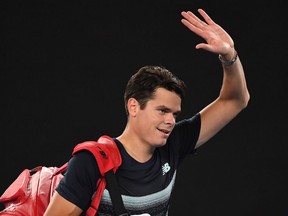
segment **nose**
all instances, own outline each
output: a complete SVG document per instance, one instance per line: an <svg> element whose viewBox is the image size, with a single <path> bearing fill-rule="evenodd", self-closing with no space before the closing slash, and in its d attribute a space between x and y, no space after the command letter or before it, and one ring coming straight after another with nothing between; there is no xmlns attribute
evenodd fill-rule
<svg viewBox="0 0 288 216"><path fill-rule="evenodd" d="M167 113L165 120L165 123L173 126L175 124L176 120L174 115L172 114L174 113Z"/></svg>

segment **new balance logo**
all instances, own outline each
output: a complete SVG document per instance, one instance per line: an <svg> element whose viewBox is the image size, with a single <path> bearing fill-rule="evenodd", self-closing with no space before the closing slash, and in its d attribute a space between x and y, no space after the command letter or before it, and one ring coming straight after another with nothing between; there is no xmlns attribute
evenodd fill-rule
<svg viewBox="0 0 288 216"><path fill-rule="evenodd" d="M168 171L169 173L169 171L171 168L168 163L165 163L162 167L162 175L165 175Z"/></svg>

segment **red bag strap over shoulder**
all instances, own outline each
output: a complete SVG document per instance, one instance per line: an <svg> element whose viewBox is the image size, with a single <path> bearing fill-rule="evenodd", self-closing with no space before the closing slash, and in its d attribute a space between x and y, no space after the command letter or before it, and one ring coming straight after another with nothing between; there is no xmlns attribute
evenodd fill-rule
<svg viewBox="0 0 288 216"><path fill-rule="evenodd" d="M105 173L112 169L113 169L114 174L122 163L122 159L118 148L116 144L112 138L106 135L102 135L97 141L86 141L82 143L77 144L73 149L72 156L73 156L78 152L83 150L87 150L91 152L94 156L97 162L101 176L102 176L97 183L97 189L90 206L86 213L87 216L91 216L96 214L103 192L106 186Z"/></svg>
<svg viewBox="0 0 288 216"><path fill-rule="evenodd" d="M77 144L74 148L73 152L72 153L73 157L78 151L85 150L89 150L95 157L97 161L100 171L101 175L104 176L104 172L105 173L111 169L115 172L121 164L122 162L121 156L118 148L116 144L112 138L106 135L104 135L99 138L97 142L95 141L86 141L82 143Z"/></svg>

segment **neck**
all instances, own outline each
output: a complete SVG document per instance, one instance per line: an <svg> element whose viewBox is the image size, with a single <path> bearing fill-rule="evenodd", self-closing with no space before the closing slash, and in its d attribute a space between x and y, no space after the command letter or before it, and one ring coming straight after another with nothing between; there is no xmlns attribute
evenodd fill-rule
<svg viewBox="0 0 288 216"><path fill-rule="evenodd" d="M147 162L152 156L154 152L155 148L148 145L140 141L138 137L129 135L124 131L117 139L121 142L125 149L127 153L137 161L141 163Z"/></svg>

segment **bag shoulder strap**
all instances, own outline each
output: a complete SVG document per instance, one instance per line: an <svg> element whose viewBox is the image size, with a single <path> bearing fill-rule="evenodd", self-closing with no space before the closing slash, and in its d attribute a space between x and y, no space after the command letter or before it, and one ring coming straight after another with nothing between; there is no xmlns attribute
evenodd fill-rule
<svg viewBox="0 0 288 216"><path fill-rule="evenodd" d="M104 176L105 173L111 169L115 172L121 164L122 163L122 159L118 148L116 144L112 138L108 136L104 135L99 138L97 142L95 141L86 141L82 143L77 144L74 148L72 154L73 157L78 151L84 150L88 150L93 154L97 161L101 175Z"/></svg>
<svg viewBox="0 0 288 216"><path fill-rule="evenodd" d="M117 146L117 145L112 138L106 135L102 135L97 141L86 141L82 143L77 144L73 149L72 156L73 156L78 152L82 150L89 150L94 156L96 158L99 169L101 176L106 178L100 178L97 184L97 189L90 206L87 211L86 215L95 215L98 209L99 204L104 190L107 184L108 188L114 208L115 212L119 215L128 215L126 210L124 207L123 201L118 188L117 181L114 175L120 165L121 165L122 161L121 155Z"/></svg>
<svg viewBox="0 0 288 216"><path fill-rule="evenodd" d="M107 183L107 188L111 197L112 204L114 208L115 214L118 216L127 216L129 215L127 211L124 206L124 205L119 189L118 183L114 173L113 170L109 170L105 175Z"/></svg>

